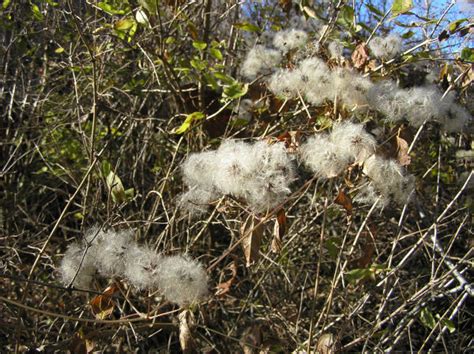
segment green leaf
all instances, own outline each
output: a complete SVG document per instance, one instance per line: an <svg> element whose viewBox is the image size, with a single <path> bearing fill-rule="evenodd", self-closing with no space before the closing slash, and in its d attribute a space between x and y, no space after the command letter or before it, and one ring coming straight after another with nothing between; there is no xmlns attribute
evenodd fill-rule
<svg viewBox="0 0 474 354"><path fill-rule="evenodd" d="M195 69L199 71L204 71L207 67L207 62L200 59L201 58L195 57L190 61L190 65Z"/></svg>
<svg viewBox="0 0 474 354"><path fill-rule="evenodd" d="M235 79L229 76L224 73L220 72L215 72L214 75L217 79L223 82L228 85L230 85L234 83L235 81Z"/></svg>
<svg viewBox="0 0 474 354"><path fill-rule="evenodd" d="M373 6L369 4L366 4L366 6L369 10L371 12L379 16L383 17L384 15L384 13L380 10Z"/></svg>
<svg viewBox="0 0 474 354"><path fill-rule="evenodd" d="M455 332L456 330L454 323L449 319L447 318L443 318L445 319L441 319L440 322L442 326L446 326L446 327L449 331L451 333ZM440 317L438 314L437 317Z"/></svg>
<svg viewBox="0 0 474 354"><path fill-rule="evenodd" d="M422 324L426 327L430 329L434 329L436 325L436 321L433 315L427 307L425 307L420 311L419 316L419 318Z"/></svg>
<svg viewBox="0 0 474 354"><path fill-rule="evenodd" d="M193 41L192 45L197 49L200 51L202 51L207 47L207 43L202 41L196 41L198 40L194 41Z"/></svg>
<svg viewBox="0 0 474 354"><path fill-rule="evenodd" d="M184 122L179 128L174 131L175 134L182 134L186 132L191 126L194 121L200 120L204 118L206 116L201 112L194 112L186 116L186 118Z"/></svg>
<svg viewBox="0 0 474 354"><path fill-rule="evenodd" d="M64 48L63 47L59 47L54 51L56 54L60 54L64 52Z"/></svg>
<svg viewBox="0 0 474 354"><path fill-rule="evenodd" d="M31 4L31 8L33 13L34 18L38 20L43 20L44 17L42 13L41 12L40 8L35 4Z"/></svg>
<svg viewBox="0 0 474 354"><path fill-rule="evenodd" d="M223 95L224 99L225 98L235 99L243 96L247 93L248 89L248 84L243 84L238 82L234 82L234 83L224 88Z"/></svg>
<svg viewBox="0 0 474 354"><path fill-rule="evenodd" d="M260 28L257 26L248 22L244 22L240 23L237 23L233 26L241 30L249 32L260 32Z"/></svg>
<svg viewBox="0 0 474 354"><path fill-rule="evenodd" d="M401 37L405 39L409 39L410 38L415 34L413 31L409 30L408 31L404 33Z"/></svg>
<svg viewBox="0 0 474 354"><path fill-rule="evenodd" d="M152 14L155 14L157 10L157 6L158 0L138 0L139 4Z"/></svg>
<svg viewBox="0 0 474 354"><path fill-rule="evenodd" d="M135 194L134 188L130 188L126 190L125 189L124 193L127 200L129 200L133 199L133 198Z"/></svg>
<svg viewBox="0 0 474 354"><path fill-rule="evenodd" d="M114 172L110 171L106 179L106 183L109 189L112 196L113 201L116 203L120 203L126 200L126 197L124 187L121 180Z"/></svg>
<svg viewBox="0 0 474 354"><path fill-rule="evenodd" d="M461 59L463 59L465 61L474 62L474 48L465 47L461 52Z"/></svg>
<svg viewBox="0 0 474 354"><path fill-rule="evenodd" d="M337 242L337 240L336 238L332 238L325 241L325 247L327 250L329 254L332 259L337 259L337 257L339 253L340 246Z"/></svg>
<svg viewBox="0 0 474 354"><path fill-rule="evenodd" d="M371 277L373 273L371 269L367 268L362 268L364 269L353 269L346 273L346 276L347 280L351 283L355 283L358 281L369 278Z"/></svg>
<svg viewBox="0 0 474 354"><path fill-rule="evenodd" d="M104 177L108 176L112 169L112 167L109 161L105 160L103 162L102 160L101 169L102 174Z"/></svg>
<svg viewBox="0 0 474 354"><path fill-rule="evenodd" d="M2 7L4 9L6 9L9 5L11 2L11 0L3 0Z"/></svg>
<svg viewBox="0 0 474 354"><path fill-rule="evenodd" d="M452 33L456 32L456 31L462 23L468 20L467 18L464 18L451 22L448 26L449 31L452 35Z"/></svg>
<svg viewBox="0 0 474 354"><path fill-rule="evenodd" d="M354 9L351 7L346 5L341 8L337 21L340 25L350 28L354 25Z"/></svg>
<svg viewBox="0 0 474 354"><path fill-rule="evenodd" d="M126 31L132 28L136 23L136 21L132 18L125 18L115 22L114 27L115 30L122 31Z"/></svg>
<svg viewBox="0 0 474 354"><path fill-rule="evenodd" d="M115 8L110 4L104 1L97 3L97 6L105 12L111 15L121 15L125 14L125 11L120 9Z"/></svg>
<svg viewBox="0 0 474 354"><path fill-rule="evenodd" d="M391 10L393 18L394 17L403 14L409 11L413 8L413 0L394 0L392 4Z"/></svg>
<svg viewBox="0 0 474 354"><path fill-rule="evenodd" d="M219 49L215 48L211 48L210 51L211 56L212 56L216 59L220 61L224 60L223 59L223 56L221 51Z"/></svg>

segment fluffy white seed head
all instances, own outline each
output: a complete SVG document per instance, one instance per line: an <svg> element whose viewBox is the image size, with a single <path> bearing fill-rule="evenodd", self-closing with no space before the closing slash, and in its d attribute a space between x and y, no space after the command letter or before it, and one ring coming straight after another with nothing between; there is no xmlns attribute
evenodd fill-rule
<svg viewBox="0 0 474 354"><path fill-rule="evenodd" d="M165 298L182 306L188 305L201 300L207 296L208 292L207 284L208 280L206 272L200 263L185 256L172 256L165 257L161 260L157 274L157 284L159 284L159 288Z"/></svg>
<svg viewBox="0 0 474 354"><path fill-rule="evenodd" d="M60 265L59 270L61 281L65 286L70 285L74 278L73 287L88 289L96 272L93 259L87 252L83 260L84 251L84 247L77 243L74 243L70 245L65 253Z"/></svg>
<svg viewBox="0 0 474 354"><path fill-rule="evenodd" d="M200 189L211 189L213 185L213 172L216 167L216 157L214 151L210 151L208 152L194 153L189 155L183 163L181 167L182 171L183 178L185 183L190 186L196 186Z"/></svg>
<svg viewBox="0 0 474 354"><path fill-rule="evenodd" d="M338 148L338 145L332 142L328 135L322 134L318 134L308 139L300 148L300 154L303 161L318 177L327 178L335 177L344 171L350 162L351 158L350 155L343 152Z"/></svg>
<svg viewBox="0 0 474 354"><path fill-rule="evenodd" d="M243 63L241 71L242 75L249 79L255 79L258 75L267 74L271 73L279 64L281 62L282 58L281 52L277 50L267 48L261 45L257 45L250 50L247 54L246 58Z"/></svg>
<svg viewBox="0 0 474 354"><path fill-rule="evenodd" d="M376 146L376 142L373 136L366 132L363 125L349 122L345 122L335 126L329 137L330 141L337 146L342 156L350 156L351 162L361 164L370 156L375 152Z"/></svg>
<svg viewBox="0 0 474 354"><path fill-rule="evenodd" d="M210 191L205 189L201 189L196 185L189 190L181 195L178 200L178 204L180 208L184 209L189 212L193 216L198 216L205 213L207 211L210 202L218 198L218 194L214 191Z"/></svg>
<svg viewBox="0 0 474 354"><path fill-rule="evenodd" d="M371 108L384 114L386 121L393 122L399 121L405 118L407 114L407 102L408 96L406 91L399 89L397 85L392 81L386 81L373 85L368 91L367 96L368 102Z"/></svg>
<svg viewBox="0 0 474 354"><path fill-rule="evenodd" d="M285 30L277 32L274 37L273 42L274 46L278 49L283 53L287 53L288 51L302 47L307 41L308 37L307 33L304 30L294 29Z"/></svg>
<svg viewBox="0 0 474 354"><path fill-rule="evenodd" d="M391 34L385 37L375 37L369 42L369 47L371 51L374 56L383 59L392 59L401 52L402 48L402 38L395 34Z"/></svg>
<svg viewBox="0 0 474 354"><path fill-rule="evenodd" d="M162 258L163 257L147 247L134 244L134 245L130 247L125 255L124 264L125 262L125 268L123 273L123 277L128 280L129 283L140 290L145 289L152 289L157 287L157 276Z"/></svg>
<svg viewBox="0 0 474 354"><path fill-rule="evenodd" d="M277 96L283 97L289 99L298 97L298 92L301 92L303 90L305 83L302 79L303 79L302 74L297 70L282 69L276 72L271 76L268 82L268 86L269 90L273 92Z"/></svg>
<svg viewBox="0 0 474 354"><path fill-rule="evenodd" d="M444 130L450 133L455 132L460 132L464 131L467 126L472 122L472 116L468 110L456 103L452 103L449 107L444 115L438 118L438 122L439 120L443 126Z"/></svg>

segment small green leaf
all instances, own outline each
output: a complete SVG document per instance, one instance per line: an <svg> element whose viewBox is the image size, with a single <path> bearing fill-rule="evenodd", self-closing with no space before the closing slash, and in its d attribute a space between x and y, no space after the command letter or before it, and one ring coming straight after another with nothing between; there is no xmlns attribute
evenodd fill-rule
<svg viewBox="0 0 474 354"><path fill-rule="evenodd" d="M347 280L351 283L355 283L358 281L369 278L371 277L373 273L371 269L367 268L362 268L364 269L353 269L346 273L346 276Z"/></svg>
<svg viewBox="0 0 474 354"><path fill-rule="evenodd" d="M247 93L248 89L248 84L243 84L238 82L234 82L234 83L224 88L223 95L224 99L225 98L235 99L243 96Z"/></svg>
<svg viewBox="0 0 474 354"><path fill-rule="evenodd" d="M194 121L200 120L204 118L206 116L201 112L194 112L186 116L186 118L184 122L179 128L174 131L175 134L182 134L186 132L191 126Z"/></svg>
<svg viewBox="0 0 474 354"><path fill-rule="evenodd" d="M409 30L408 31L404 33L401 37L405 39L409 39L410 38L414 35L416 34L413 31Z"/></svg>
<svg viewBox="0 0 474 354"><path fill-rule="evenodd" d="M214 75L217 79L225 83L225 84L230 85L234 83L235 81L236 80L229 76L224 73L220 72L215 72Z"/></svg>
<svg viewBox="0 0 474 354"><path fill-rule="evenodd" d="M354 9L350 6L344 5L340 10L339 15L337 21L339 24L348 28L352 27L354 23Z"/></svg>
<svg viewBox="0 0 474 354"><path fill-rule="evenodd" d="M64 48L62 47L58 47L55 51L56 54L59 54L64 52Z"/></svg>
<svg viewBox="0 0 474 354"><path fill-rule="evenodd" d="M257 26L248 22L244 22L240 23L237 23L233 26L241 30L249 32L260 32L260 28Z"/></svg>
<svg viewBox="0 0 474 354"><path fill-rule="evenodd" d="M391 10L393 18L394 17L403 14L409 11L413 8L413 0L394 0L392 4Z"/></svg>
<svg viewBox="0 0 474 354"><path fill-rule="evenodd" d="M9 5L11 2L11 0L3 0L2 7L4 9L6 9Z"/></svg>
<svg viewBox="0 0 474 354"><path fill-rule="evenodd" d="M224 60L223 59L223 56L221 51L219 49L215 48L211 48L210 51L211 56L212 56L216 59L220 61Z"/></svg>
<svg viewBox="0 0 474 354"><path fill-rule="evenodd" d="M371 12L379 16L383 17L384 15L384 13L380 10L373 6L369 4L366 4L366 6L369 10Z"/></svg>
<svg viewBox="0 0 474 354"><path fill-rule="evenodd" d="M207 67L207 62L200 59L201 58L195 57L190 61L190 65L195 69L199 71L204 71Z"/></svg>
<svg viewBox="0 0 474 354"><path fill-rule="evenodd" d="M455 32L457 32L456 31L462 23L468 20L467 18L463 18L452 22L448 25L448 28L451 34Z"/></svg>
<svg viewBox="0 0 474 354"><path fill-rule="evenodd" d="M112 167L109 161L105 160L103 162L102 160L101 169L102 174L104 177L108 176L112 169Z"/></svg>
<svg viewBox="0 0 474 354"><path fill-rule="evenodd" d="M33 13L34 18L38 20L43 20L44 17L42 13L41 12L40 8L35 4L31 4L31 8Z"/></svg>
<svg viewBox="0 0 474 354"><path fill-rule="evenodd" d="M113 201L116 203L120 203L126 200L126 197L124 187L121 180L114 172L110 171L106 179L106 183L109 189L112 196Z"/></svg>
<svg viewBox="0 0 474 354"><path fill-rule="evenodd" d="M111 15L121 15L125 14L125 11L123 10L117 9L115 8L111 5L106 2L103 1L98 3L97 6L105 12Z"/></svg>
<svg viewBox="0 0 474 354"><path fill-rule="evenodd" d="M129 200L133 199L133 198L135 194L134 188L130 188L124 191L125 195L125 196L127 200Z"/></svg>
<svg viewBox="0 0 474 354"><path fill-rule="evenodd" d="M474 62L474 48L465 47L461 52L461 59L463 59L465 61Z"/></svg>
<svg viewBox="0 0 474 354"><path fill-rule="evenodd" d="M193 41L192 45L197 49L200 51L202 51L207 47L207 43L202 41Z"/></svg>
<svg viewBox="0 0 474 354"><path fill-rule="evenodd" d="M115 30L122 31L126 31L132 28L136 22L133 18L125 18L115 22L114 27Z"/></svg>
<svg viewBox="0 0 474 354"><path fill-rule="evenodd" d="M419 318L422 324L426 327L430 329L434 329L436 325L436 321L433 315L427 307L425 307L420 311L419 316Z"/></svg>
<svg viewBox="0 0 474 354"><path fill-rule="evenodd" d="M158 0L138 0L139 4L142 6L152 14L155 14L157 10L157 6Z"/></svg>
<svg viewBox="0 0 474 354"><path fill-rule="evenodd" d="M454 333L456 330L456 328L454 324L450 319L446 318L440 320L441 325L446 327L449 331L450 333ZM438 314L437 317L440 317Z"/></svg>

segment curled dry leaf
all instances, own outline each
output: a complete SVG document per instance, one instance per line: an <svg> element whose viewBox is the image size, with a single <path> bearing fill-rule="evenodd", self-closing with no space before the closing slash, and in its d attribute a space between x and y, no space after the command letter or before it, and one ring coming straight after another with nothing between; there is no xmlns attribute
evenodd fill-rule
<svg viewBox="0 0 474 354"><path fill-rule="evenodd" d="M275 221L274 228L273 237L271 245L271 251L275 253L279 253L281 251L282 243L282 238L284 237L286 230L286 216L285 211L284 209L280 209L277 214L277 217Z"/></svg>
<svg viewBox="0 0 474 354"><path fill-rule="evenodd" d="M236 280L237 272L237 265L235 259L230 265L229 267L232 273L231 278L224 282L218 284L217 286L217 290L215 294L216 296L220 296L221 297L228 293L229 292L231 287L235 281Z"/></svg>
<svg viewBox="0 0 474 354"><path fill-rule="evenodd" d="M359 68L363 67L367 63L368 57L368 53L366 45L364 43L360 43L355 49L351 57L354 67L359 69Z"/></svg>
<svg viewBox="0 0 474 354"><path fill-rule="evenodd" d="M359 268L365 268L369 266L372 262L372 258L375 252L375 244L376 230L373 225L368 225L368 231L363 232L362 236L365 240L365 243L363 247L363 252L362 256L355 260L353 264Z"/></svg>
<svg viewBox="0 0 474 354"><path fill-rule="evenodd" d="M341 348L339 341L333 334L327 333L321 336L318 340L316 352L320 354L330 354L338 352L340 352Z"/></svg>
<svg viewBox="0 0 474 354"><path fill-rule="evenodd" d="M97 319L103 320L111 316L115 307L115 303L112 297L119 289L115 283L108 287L107 287L101 295L96 295L90 302L91 310Z"/></svg>
<svg viewBox="0 0 474 354"><path fill-rule="evenodd" d="M334 201L334 203L341 205L346 211L347 215L350 216L352 215L352 209L353 209L351 197L346 194L342 188L341 188L337 196Z"/></svg>
<svg viewBox="0 0 474 354"><path fill-rule="evenodd" d="M193 352L193 348L195 348L195 344L194 340L192 336L192 329L195 323L193 315L191 311L187 310L183 310L178 316L179 324L179 339L181 348L184 353L189 353Z"/></svg>
<svg viewBox="0 0 474 354"><path fill-rule="evenodd" d="M255 263L259 258L259 251L263 235L263 224L258 221L253 215L250 215L245 222L241 227L242 243L246 260L246 266L248 267Z"/></svg>
<svg viewBox="0 0 474 354"><path fill-rule="evenodd" d="M397 159L401 166L408 166L411 162L411 158L409 154L408 155L409 146L406 140L405 140L399 136L396 137L397 145Z"/></svg>

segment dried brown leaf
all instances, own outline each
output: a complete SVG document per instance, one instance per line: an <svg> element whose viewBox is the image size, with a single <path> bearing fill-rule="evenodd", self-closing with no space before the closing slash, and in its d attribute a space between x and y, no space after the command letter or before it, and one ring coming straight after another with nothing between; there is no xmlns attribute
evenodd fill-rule
<svg viewBox="0 0 474 354"><path fill-rule="evenodd" d="M275 253L279 253L281 250L282 244L282 240L286 232L286 216L285 211L284 209L280 209L277 214L277 217L275 221L274 228L273 237L271 245L271 251Z"/></svg>
<svg viewBox="0 0 474 354"><path fill-rule="evenodd" d="M366 65L368 58L368 53L366 45L362 43L357 46L352 54L351 58L353 63L354 68L360 68Z"/></svg>
<svg viewBox="0 0 474 354"><path fill-rule="evenodd" d="M405 140L399 136L396 137L397 147L397 159L401 166L408 166L411 162L411 158L409 154L408 155L409 146L406 140Z"/></svg>
<svg viewBox="0 0 474 354"><path fill-rule="evenodd" d="M235 281L236 280L237 272L237 265L235 259L230 265L229 267L232 273L231 278L224 282L218 284L217 286L217 290L215 294L216 296L220 296L221 297L228 293L229 292L231 287Z"/></svg>
<svg viewBox="0 0 474 354"><path fill-rule="evenodd" d="M372 258L375 252L375 245L376 229L372 224L368 226L369 231L365 231L361 236L365 239L365 243L362 250L363 252L362 256L355 260L353 263L357 268L365 268L372 264Z"/></svg>
<svg viewBox="0 0 474 354"><path fill-rule="evenodd" d="M327 333L321 336L318 341L316 351L320 354L330 354L338 352L340 352L341 348L339 341L333 334Z"/></svg>
<svg viewBox="0 0 474 354"><path fill-rule="evenodd" d="M246 260L246 266L248 267L255 263L259 258L259 251L263 235L263 225L251 214L243 225L241 229L241 233L243 238L242 243Z"/></svg>
<svg viewBox="0 0 474 354"><path fill-rule="evenodd" d="M94 343L91 341L86 339L83 334L81 329L79 331L74 334L69 345L69 352L72 354L87 354L92 352L94 348Z"/></svg>
<svg viewBox="0 0 474 354"><path fill-rule="evenodd" d="M334 203L341 205L346 211L347 215L350 216L352 215L352 208L353 210L352 202L351 198L345 192L341 187L337 196L334 201Z"/></svg>
<svg viewBox="0 0 474 354"><path fill-rule="evenodd" d="M91 310L94 315L98 319L102 320L108 318L112 314L115 307L115 303L112 297L119 289L115 283L108 287L107 287L101 295L96 295L90 302Z"/></svg>
<svg viewBox="0 0 474 354"><path fill-rule="evenodd" d="M191 311L187 310L183 310L178 316L179 324L179 339L181 348L184 353L191 353L195 347L195 342L192 335L192 330L194 326L195 320L194 322L194 317Z"/></svg>
<svg viewBox="0 0 474 354"><path fill-rule="evenodd" d="M298 150L300 145L301 133L300 131L288 131L284 133L277 137L277 140L285 143L285 147L287 148L289 154L290 153L296 153Z"/></svg>

